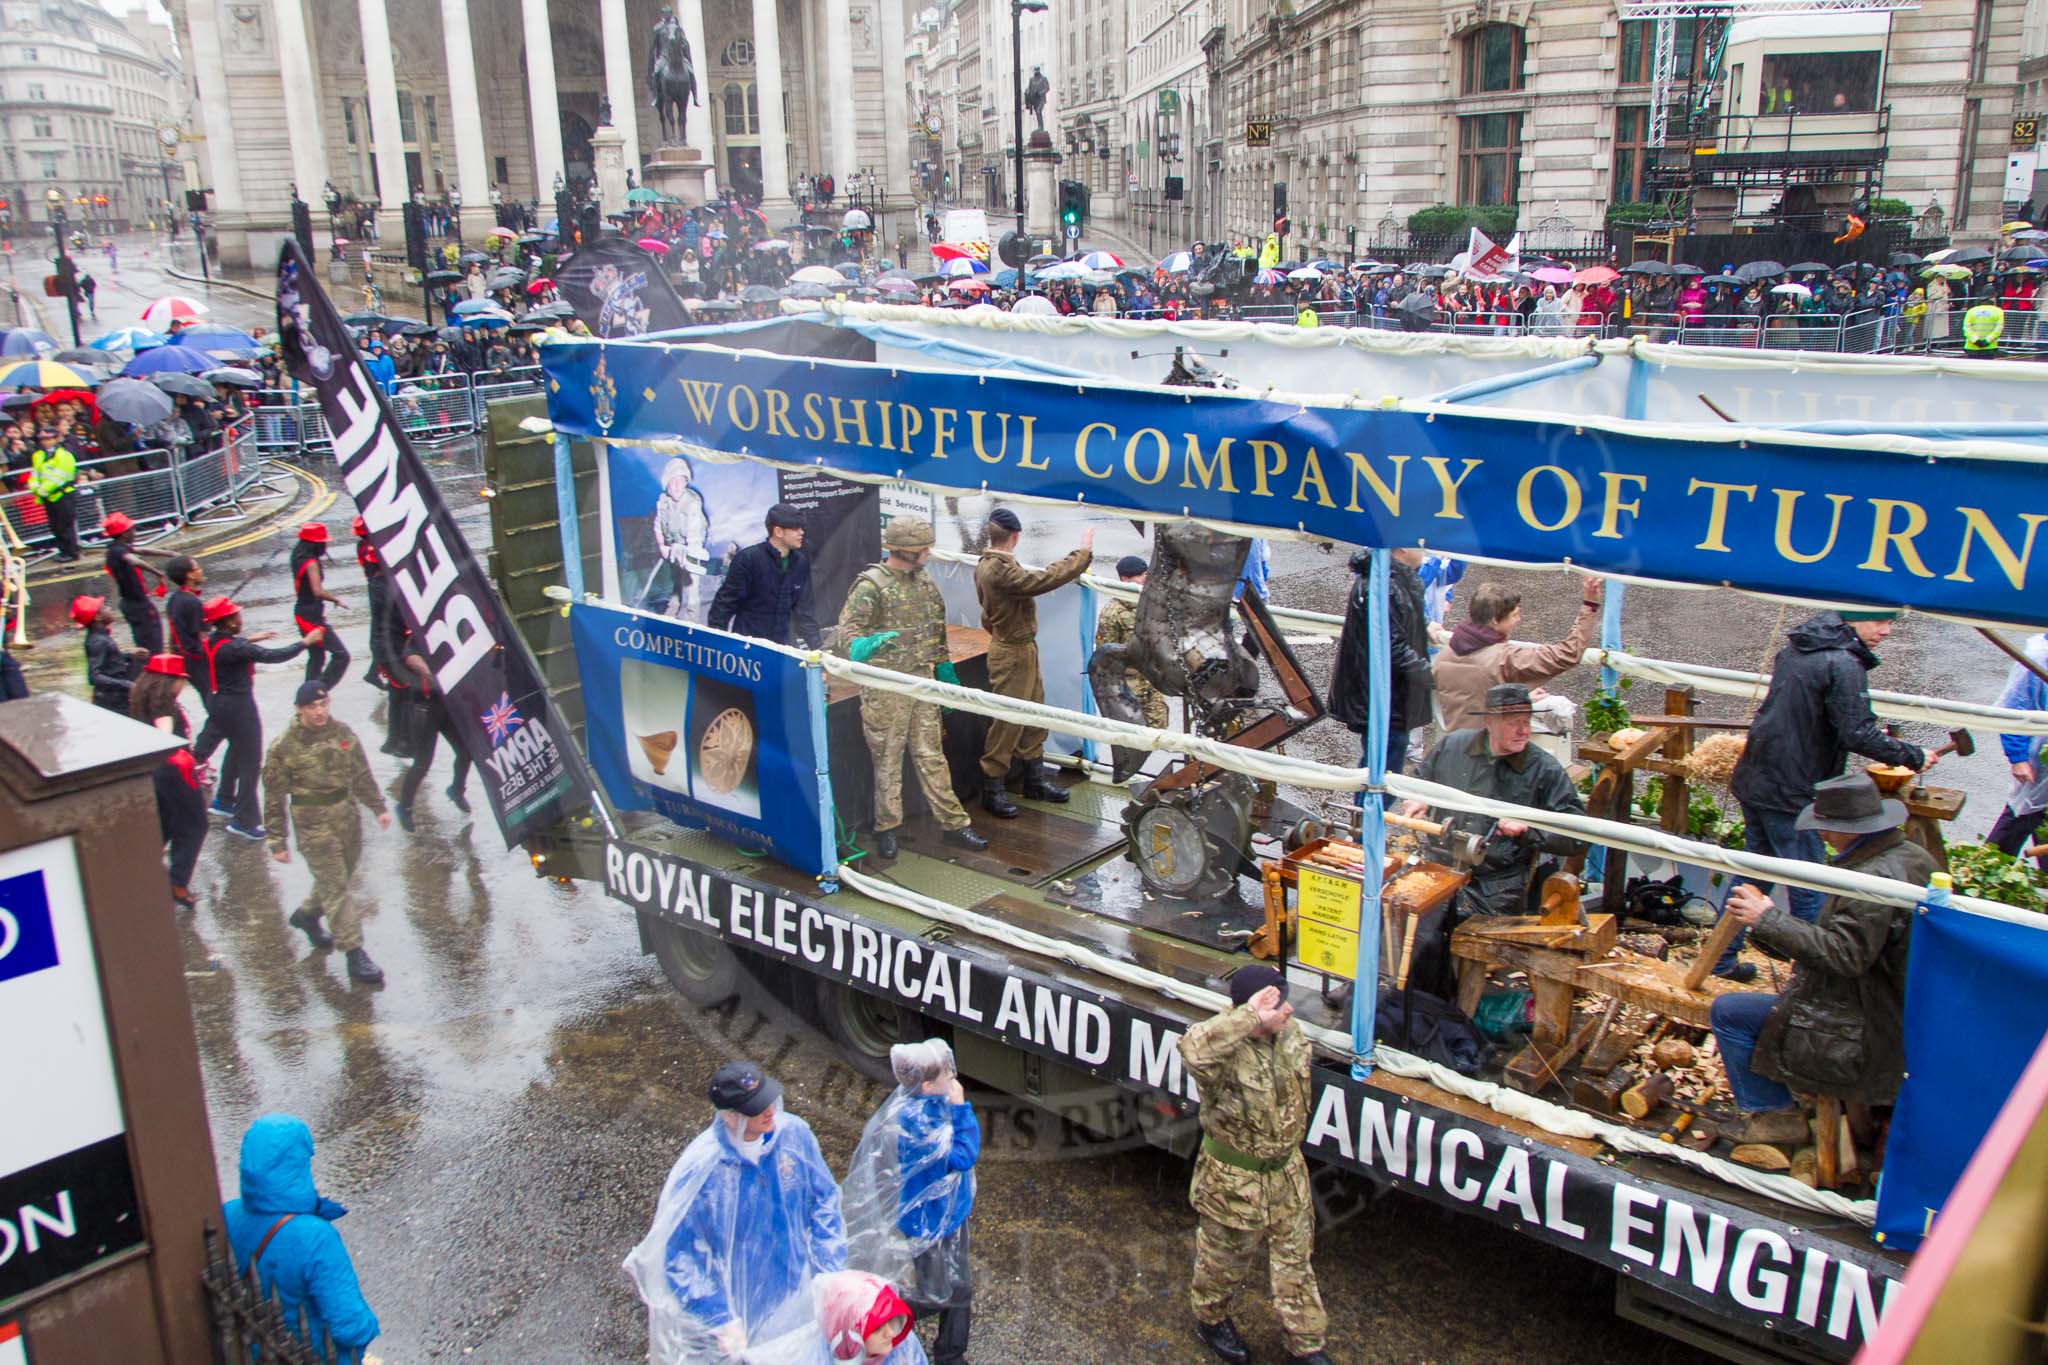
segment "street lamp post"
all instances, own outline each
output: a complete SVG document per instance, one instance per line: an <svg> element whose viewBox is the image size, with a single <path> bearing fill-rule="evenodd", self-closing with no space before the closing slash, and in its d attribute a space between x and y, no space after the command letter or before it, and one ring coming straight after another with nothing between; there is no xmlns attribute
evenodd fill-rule
<svg viewBox="0 0 2048 1365"><path fill-rule="evenodd" d="M1025 160L1023 81L1021 70L1021 20L1024 12L1042 13L1049 8L1048 0L1011 0L1013 23L1013 102L1015 149L1015 184L1014 188L1015 230L1021 239L1026 233Z"/></svg>
<svg viewBox="0 0 2048 1365"><path fill-rule="evenodd" d="M54 188L45 192L56 250L57 276L66 301L74 347L82 346L77 301L76 273L65 242L64 231L67 222L63 195Z"/></svg>

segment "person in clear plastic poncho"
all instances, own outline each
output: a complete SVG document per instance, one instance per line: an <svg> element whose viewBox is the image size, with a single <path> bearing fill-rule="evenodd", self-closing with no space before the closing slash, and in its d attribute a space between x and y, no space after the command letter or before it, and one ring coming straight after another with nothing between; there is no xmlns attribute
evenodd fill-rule
<svg viewBox="0 0 2048 1365"><path fill-rule="evenodd" d="M969 1333L971 1286L967 1222L975 1192L973 1169L982 1143L978 1123L956 1076L954 1054L944 1041L934 1040L893 1046L890 1063L899 1086L867 1123L844 1185L850 1264L891 1281L920 1313L938 1312L938 1329L932 1354L937 1365L964 1365Z"/></svg>
<svg viewBox="0 0 2048 1365"><path fill-rule="evenodd" d="M820 1274L845 1269L847 1252L838 1190L808 1124L780 1109L781 1085L748 1062L721 1066L708 1085L714 1120L685 1149L665 1182L651 1229L623 1264L649 1310L650 1359L658 1365L693 1365L742 1360L757 1365L811 1365L819 1356L812 1282Z"/></svg>

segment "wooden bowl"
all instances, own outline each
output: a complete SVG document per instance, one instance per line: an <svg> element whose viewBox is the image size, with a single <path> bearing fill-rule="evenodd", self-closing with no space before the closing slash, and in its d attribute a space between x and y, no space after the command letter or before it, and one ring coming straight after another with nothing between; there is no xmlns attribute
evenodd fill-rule
<svg viewBox="0 0 2048 1365"><path fill-rule="evenodd" d="M1890 794L1904 789L1919 775L1909 767L1867 764L1867 771L1881 793Z"/></svg>

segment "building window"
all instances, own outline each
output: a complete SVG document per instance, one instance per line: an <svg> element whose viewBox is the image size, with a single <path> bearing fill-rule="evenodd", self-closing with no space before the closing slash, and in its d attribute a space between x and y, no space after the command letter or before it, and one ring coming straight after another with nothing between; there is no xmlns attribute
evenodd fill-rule
<svg viewBox="0 0 2048 1365"><path fill-rule="evenodd" d="M494 161L494 184L504 184L509 182L509 173L508 158L504 156L495 156Z"/></svg>
<svg viewBox="0 0 2048 1365"><path fill-rule="evenodd" d="M356 144L358 139L354 109L354 101L345 97L341 101L341 109L347 143L352 146Z"/></svg>
<svg viewBox="0 0 2048 1365"><path fill-rule="evenodd" d="M32 116L32 136L39 138L48 138L53 136L51 118L44 116Z"/></svg>
<svg viewBox="0 0 2048 1365"><path fill-rule="evenodd" d="M37 154L43 178L48 179L55 179L58 175L58 157L54 154Z"/></svg>
<svg viewBox="0 0 2048 1365"><path fill-rule="evenodd" d="M1645 188L1646 172L1652 156L1648 141L1649 108L1645 107L1622 107L1616 109L1616 128L1614 142L1612 201L1616 203L1637 203L1648 198Z"/></svg>
<svg viewBox="0 0 2048 1365"><path fill-rule="evenodd" d="M720 64L729 67L752 67L755 63L755 51L751 38L735 38L727 44L721 53Z"/></svg>
<svg viewBox="0 0 2048 1365"><path fill-rule="evenodd" d="M28 97L31 101L42 102L48 100L44 85L31 83L27 86Z"/></svg>
<svg viewBox="0 0 2048 1365"><path fill-rule="evenodd" d="M36 64L39 60L38 48L26 47L21 50L21 59L27 64Z"/></svg>
<svg viewBox="0 0 2048 1365"><path fill-rule="evenodd" d="M417 141L414 104L410 91L398 91L397 96L401 128L401 142L412 143Z"/></svg>
<svg viewBox="0 0 2048 1365"><path fill-rule="evenodd" d="M1464 40L1463 92L1469 94L1517 90L1523 86L1524 43L1522 30L1514 25L1490 24L1470 32Z"/></svg>
<svg viewBox="0 0 2048 1365"><path fill-rule="evenodd" d="M1621 23L1620 84L1647 84L1653 79L1657 20L1640 20ZM1674 76L1683 81L1686 69L1691 66L1696 77L1702 73L1708 55L1704 49L1709 45L1702 40L1700 52L1694 49L1694 20L1687 18L1674 20Z"/></svg>
<svg viewBox="0 0 2048 1365"><path fill-rule="evenodd" d="M1473 205L1510 204L1517 203L1519 148L1521 114L1493 114L1460 118L1459 203Z"/></svg>
<svg viewBox="0 0 2048 1365"><path fill-rule="evenodd" d="M1876 110L1880 80L1881 54L1876 51L1824 53L1765 54L1762 64L1761 109L1762 114L1837 114L1866 113Z"/></svg>

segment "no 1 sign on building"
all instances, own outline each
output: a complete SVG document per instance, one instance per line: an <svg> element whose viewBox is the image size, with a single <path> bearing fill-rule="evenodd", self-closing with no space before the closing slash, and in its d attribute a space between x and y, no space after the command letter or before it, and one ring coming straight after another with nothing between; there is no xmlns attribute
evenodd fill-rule
<svg viewBox="0 0 2048 1365"><path fill-rule="evenodd" d="M8 1098L11 1120L0 1127L0 1306L144 1240L92 941L73 844L67 837L0 853L0 1036L26 1043L0 1049L0 1094ZM0 1365L26 1359L25 1348L0 1325Z"/></svg>

